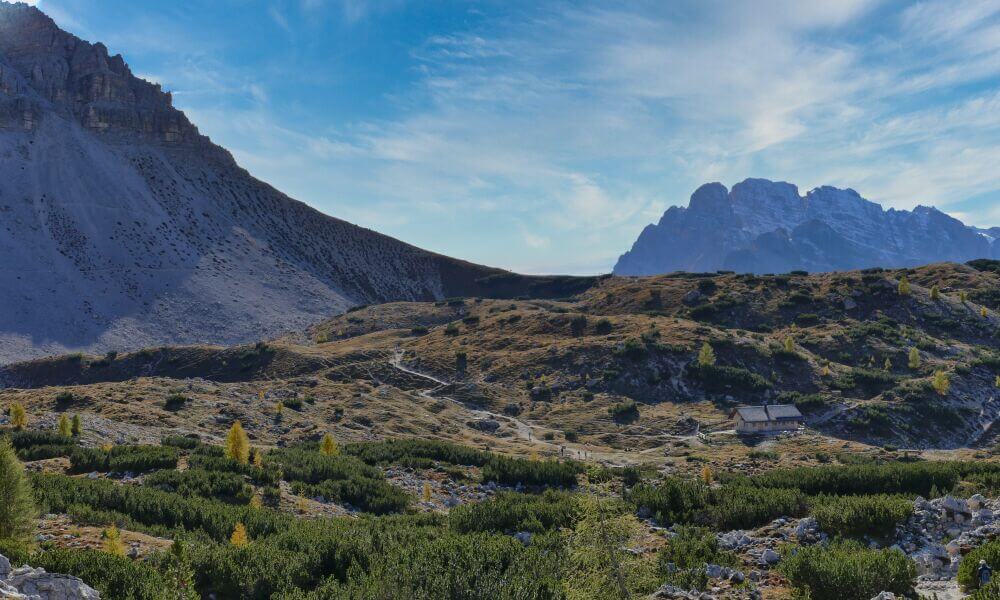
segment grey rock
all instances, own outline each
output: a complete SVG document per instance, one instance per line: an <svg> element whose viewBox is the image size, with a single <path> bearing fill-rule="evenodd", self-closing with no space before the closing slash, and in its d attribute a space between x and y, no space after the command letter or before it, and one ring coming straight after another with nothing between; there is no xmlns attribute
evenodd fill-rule
<svg viewBox="0 0 1000 600"><path fill-rule="evenodd" d="M777 564L780 560L780 555L772 549L768 548L761 554L760 563L763 565L772 565Z"/></svg>
<svg viewBox="0 0 1000 600"><path fill-rule="evenodd" d="M0 598L7 598L21 600L100 600L100 594L77 577L48 573L44 569L27 567L28 566L12 569L8 559L0 555Z"/></svg>

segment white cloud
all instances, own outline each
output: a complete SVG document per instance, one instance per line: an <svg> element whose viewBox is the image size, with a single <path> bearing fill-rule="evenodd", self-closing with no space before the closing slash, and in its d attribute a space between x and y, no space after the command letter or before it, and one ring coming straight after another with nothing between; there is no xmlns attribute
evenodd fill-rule
<svg viewBox="0 0 1000 600"><path fill-rule="evenodd" d="M958 1L931 0L905 7L873 0L707 0L686 2L630 4L539 2L488 22L431 33L424 42L402 54L412 60L410 85L392 90L393 114L318 127L319 116L304 125L271 107L276 88L293 75L283 63L273 72L232 69L212 59L211 44L186 39L201 50L196 59L183 58L155 77L175 89L194 120L227 145L246 166L281 189L343 217L406 237L407 226L474 220L489 212L510 218L488 223L516 249L546 250L533 264L526 254L460 255L529 270L574 268L591 271L604 260L605 269L667 205L681 203L699 183L716 179L728 184L753 175L796 182L803 190L823 183L854 188L867 197L903 209L922 203L946 206L1000 187L1000 0ZM314 11L330 7L347 24L367 21L403 3L359 0L303 0L284 9ZM140 26L135 34L112 40L148 48L169 43ZM962 206L968 218L980 224L997 213ZM281 29L290 30L287 17L272 4L268 15Z"/></svg>

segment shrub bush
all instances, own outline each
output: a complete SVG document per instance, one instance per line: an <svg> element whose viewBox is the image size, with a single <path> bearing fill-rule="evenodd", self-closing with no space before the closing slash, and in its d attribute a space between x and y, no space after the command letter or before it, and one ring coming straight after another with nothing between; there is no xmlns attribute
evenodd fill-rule
<svg viewBox="0 0 1000 600"><path fill-rule="evenodd" d="M102 597L126 600L174 600L182 598L193 600L198 597L190 589L185 593L177 589L152 567L142 562L104 552L87 549L59 549L36 554L32 558L32 566L41 567L50 572L70 575L78 577L101 593Z"/></svg>
<svg viewBox="0 0 1000 600"><path fill-rule="evenodd" d="M641 484L634 487L627 497L636 507L640 514L645 513L652 517L662 526L668 526L678 523L692 523L696 521L697 513L708 503L708 488L701 482L674 477L670 477L655 485Z"/></svg>
<svg viewBox="0 0 1000 600"><path fill-rule="evenodd" d="M735 390L741 392L760 392L769 388L771 384L763 377L744 368L721 365L700 365L692 362L687 368L690 377L701 382L706 391L718 393Z"/></svg>
<svg viewBox="0 0 1000 600"><path fill-rule="evenodd" d="M882 495L866 495L864 496L821 496L814 499L811 513L822 531L837 536L857 536L872 535L885 537L893 533L897 524L902 523L913 513L913 502L904 496Z"/></svg>
<svg viewBox="0 0 1000 600"><path fill-rule="evenodd" d="M712 488L709 497L710 506L707 510L707 519L715 528L723 530L756 528L780 517L796 517L803 516L807 509L807 498L801 491L794 489L760 488L738 485L728 485L718 488Z"/></svg>
<svg viewBox="0 0 1000 600"><path fill-rule="evenodd" d="M220 500L228 503L239 504L247 504L251 499L253 492L252 488L246 483L243 476L238 473L210 471L195 469L188 469L183 471L169 470L156 471L146 476L143 481L143 485L154 488L176 493L186 497L200 497Z"/></svg>
<svg viewBox="0 0 1000 600"><path fill-rule="evenodd" d="M663 582L688 590L692 589L705 590L709 581L704 566L710 563L733 567L738 567L739 559L731 553L720 551L716 535L708 529L686 526L678 529L673 537L668 538L667 543L657 556L659 574Z"/></svg>
<svg viewBox="0 0 1000 600"><path fill-rule="evenodd" d="M803 467L773 470L749 478L750 483L762 487L785 488L797 488L809 495L917 494L927 496L933 487L942 490L951 490L961 477L977 473L1000 472L1000 465L979 461L930 461L909 463L890 463L882 465L858 465Z"/></svg>
<svg viewBox="0 0 1000 600"><path fill-rule="evenodd" d="M263 468L256 467L251 464L244 464L221 455L221 449L216 446L200 446L188 459L189 468L213 471L240 473L247 476L256 484L267 486L276 486L280 480L281 474L278 466L273 464L269 465L265 464ZM216 449L219 453L215 454Z"/></svg>
<svg viewBox="0 0 1000 600"><path fill-rule="evenodd" d="M70 455L71 471L77 473L97 471L106 472L142 472L158 469L172 469L176 467L179 456L178 450L172 447L158 446L115 446L109 452L95 448L74 448Z"/></svg>
<svg viewBox="0 0 1000 600"><path fill-rule="evenodd" d="M343 450L345 454L356 456L369 465L397 464L415 459L425 459L431 462L438 461L457 465L482 466L491 458L489 453L451 443L431 440L413 439L393 439L374 442L365 442L345 445Z"/></svg>
<svg viewBox="0 0 1000 600"><path fill-rule="evenodd" d="M626 400L616 403L608 408L608 414L616 421L629 421L637 419L639 416L638 406L634 400Z"/></svg>
<svg viewBox="0 0 1000 600"><path fill-rule="evenodd" d="M806 594L813 600L868 600L883 591L891 592L897 595L913 596L916 573L915 564L899 550L872 550L856 542L843 541L834 543L826 547L820 545L796 548L784 556L778 569L800 593Z"/></svg>
<svg viewBox="0 0 1000 600"><path fill-rule="evenodd" d="M279 465L285 479L293 484L293 490L296 494L312 497L321 497L328 501L347 502L363 511L380 514L403 511L409 503L409 496L400 489L386 482L381 471L353 456L337 455L330 456L301 448L274 451L267 455L267 465Z"/></svg>
<svg viewBox="0 0 1000 600"><path fill-rule="evenodd" d="M482 472L483 481L494 481L501 484L513 486L519 484L540 487L552 486L569 488L575 486L577 482L577 474L583 471L581 466L573 462L562 462L553 460L533 461L495 456L483 467Z"/></svg>
<svg viewBox="0 0 1000 600"><path fill-rule="evenodd" d="M578 516L578 495L548 490L540 495L509 493L501 493L491 499L481 502L461 505L452 509L449 514L449 523L452 530L459 533L482 532L491 531L499 533L511 533L521 531L540 533L547 530L572 526Z"/></svg>

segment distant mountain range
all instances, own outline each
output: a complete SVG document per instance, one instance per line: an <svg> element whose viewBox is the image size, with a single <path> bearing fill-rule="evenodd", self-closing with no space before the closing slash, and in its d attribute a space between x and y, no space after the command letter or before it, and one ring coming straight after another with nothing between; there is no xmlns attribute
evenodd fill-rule
<svg viewBox="0 0 1000 600"><path fill-rule="evenodd" d="M760 179L747 179L728 190L720 183L704 184L694 192L687 207L669 207L658 223L646 226L631 249L620 257L613 271L619 275L650 275L678 271L707 271L726 270L755 273L778 273L798 270L821 272L876 267L907 267L945 261L963 262L979 258L1000 258L1000 227L982 229L971 227L933 207L917 206L913 211L884 209L879 204L866 200L853 190L823 186L801 196L796 185Z"/></svg>
<svg viewBox="0 0 1000 600"><path fill-rule="evenodd" d="M395 300L430 300L462 295L507 296L563 294L588 284L588 279L530 278L438 255L317 212L248 175L227 152L201 134L158 86L134 77L122 56L109 56L105 45L89 43L59 29L51 19L32 6L0 2L0 362L69 350L122 350L167 343L239 343L299 328L354 305Z"/></svg>

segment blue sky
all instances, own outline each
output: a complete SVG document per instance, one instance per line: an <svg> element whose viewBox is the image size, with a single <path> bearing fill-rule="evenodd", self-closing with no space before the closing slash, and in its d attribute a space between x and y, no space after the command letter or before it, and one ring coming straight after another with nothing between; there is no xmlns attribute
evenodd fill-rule
<svg viewBox="0 0 1000 600"><path fill-rule="evenodd" d="M885 0L691 0L635 2L326 0L38 0L34 2L69 31L123 54L135 73L174 91L176 105L256 176L323 211L438 252L526 272L606 273L644 227L707 180L732 184L749 176L796 182L802 192L822 184L856 188L865 197L899 209L927 203L976 225L1000 225L1000 0L900 2Z"/></svg>

